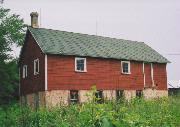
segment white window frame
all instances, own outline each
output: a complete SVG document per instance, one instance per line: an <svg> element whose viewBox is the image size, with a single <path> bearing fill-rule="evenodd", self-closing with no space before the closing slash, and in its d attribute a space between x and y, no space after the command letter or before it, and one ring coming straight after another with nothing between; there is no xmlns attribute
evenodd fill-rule
<svg viewBox="0 0 180 127"><path fill-rule="evenodd" d="M75 71L78 72L87 72L87 67L86 62L87 64L86 59L87 58L75 57L75 58ZM77 60L84 60L84 70L83 71L81 70L77 70Z"/></svg>
<svg viewBox="0 0 180 127"><path fill-rule="evenodd" d="M34 62L34 75L38 75L39 73L39 59L35 59ZM36 62L38 65L38 72L36 72Z"/></svg>
<svg viewBox="0 0 180 127"><path fill-rule="evenodd" d="M131 72L130 61L121 61L121 73L124 74L131 74ZM123 63L127 63L128 65L128 72L123 72Z"/></svg>
<svg viewBox="0 0 180 127"><path fill-rule="evenodd" d="M27 68L28 70L27 65L23 65L23 70L22 77L25 78L27 77Z"/></svg>

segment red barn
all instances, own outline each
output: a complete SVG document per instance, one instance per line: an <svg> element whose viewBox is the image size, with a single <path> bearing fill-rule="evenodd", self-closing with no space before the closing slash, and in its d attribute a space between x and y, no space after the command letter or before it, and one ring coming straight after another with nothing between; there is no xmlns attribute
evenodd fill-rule
<svg viewBox="0 0 180 127"><path fill-rule="evenodd" d="M86 95L93 85L96 85L98 91L96 95L102 98L111 99L115 99L123 96L127 99L137 96L143 96L146 98L152 98L166 96L168 95L167 88L167 78L166 65L169 61L157 52L143 42L139 42L127 40L91 35L69 32L48 29L38 28L38 13L31 13L31 27L28 27L23 48L21 50L19 66L20 70L20 91L21 101L33 106L43 105L52 106L59 104L67 104L73 102L85 102L89 99Z"/></svg>

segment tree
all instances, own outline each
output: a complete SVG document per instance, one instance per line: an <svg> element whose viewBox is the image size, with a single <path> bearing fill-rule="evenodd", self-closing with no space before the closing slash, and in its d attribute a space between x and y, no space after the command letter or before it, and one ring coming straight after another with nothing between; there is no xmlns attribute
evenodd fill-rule
<svg viewBox="0 0 180 127"><path fill-rule="evenodd" d="M22 46L24 38L25 29L25 25L23 21L20 17L19 15L13 14L10 13L10 9L6 9L2 7L0 7L0 104L6 104L10 102L15 97L17 97L19 80L18 73L17 63L18 59L13 57L8 53L12 51L11 49L12 45Z"/></svg>
<svg viewBox="0 0 180 127"><path fill-rule="evenodd" d="M0 0L0 4L3 4L4 0Z"/></svg>

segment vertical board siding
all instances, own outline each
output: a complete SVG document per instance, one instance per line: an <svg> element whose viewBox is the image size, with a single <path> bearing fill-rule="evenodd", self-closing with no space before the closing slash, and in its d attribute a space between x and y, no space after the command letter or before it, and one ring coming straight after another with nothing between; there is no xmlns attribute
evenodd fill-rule
<svg viewBox="0 0 180 127"><path fill-rule="evenodd" d="M166 64L153 64L154 76L154 84L157 88L158 89L163 90L167 90L167 75L166 68Z"/></svg>
<svg viewBox="0 0 180 127"><path fill-rule="evenodd" d="M34 93L40 91L44 91L45 89L45 58L44 60L45 56L39 47L30 33L29 31L27 35L26 41L21 54L20 66L20 85L21 89L20 93L21 95L25 94ZM39 58L39 73L38 75L34 75L34 59L36 59ZM23 65L27 65L28 67L28 74L27 78L23 79L22 76L22 67Z"/></svg>
<svg viewBox="0 0 180 127"><path fill-rule="evenodd" d="M90 89L92 85L96 85L98 90L99 89L143 89L144 87L144 82L142 66L142 62L131 62L131 75L121 74L121 60L107 59L93 58L87 57L87 72L75 72L74 65L74 61L75 57L73 56L66 56L48 55L48 90L59 89L74 89L81 90Z"/></svg>
<svg viewBox="0 0 180 127"><path fill-rule="evenodd" d="M150 63L146 63L144 64L145 76L145 87L149 87L148 88L152 87L152 83L151 70L151 64Z"/></svg>
<svg viewBox="0 0 180 127"><path fill-rule="evenodd" d="M93 86L91 85L96 85L97 89L118 89L131 90L129 89L136 90L140 90L144 89L144 81L143 70L142 66L143 62L139 62L131 61L131 73L130 75L122 74L121 71L121 60L95 58L87 57L86 56L87 64L87 72L75 72L74 64L76 63L74 61L75 57L73 56L64 56L52 55L48 55L48 90L60 89L69 90L84 90L89 89ZM163 89L161 90L167 89L166 64L155 64L154 62L153 66L154 72L154 80L157 85L158 83L157 89ZM145 68L144 69L146 77L146 84L148 87L152 87L151 71L151 67L150 64L145 64Z"/></svg>

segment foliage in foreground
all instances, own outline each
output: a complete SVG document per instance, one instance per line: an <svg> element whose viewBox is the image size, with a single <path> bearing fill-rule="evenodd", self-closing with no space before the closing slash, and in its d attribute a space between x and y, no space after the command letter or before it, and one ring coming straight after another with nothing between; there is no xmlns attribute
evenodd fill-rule
<svg viewBox="0 0 180 127"><path fill-rule="evenodd" d="M8 109L5 113L0 107L0 125L3 127L62 127L153 127L176 127L180 126L180 102L179 97L168 97L170 98L165 98L154 100L133 99L131 102L107 102L103 104L96 104L91 102L86 104L78 105L71 105L67 107L56 107L51 109L41 108L37 111L34 111L29 108L25 107L21 107L17 104L10 105Z"/></svg>
<svg viewBox="0 0 180 127"><path fill-rule="evenodd" d="M25 27L23 20L18 15L10 13L10 9L6 9L0 6L0 105L5 104L7 104L18 97L18 88L19 80L17 64L17 58L14 58L14 56L10 54L12 50L12 46L16 45L17 46L21 46L23 42L24 39Z"/></svg>

